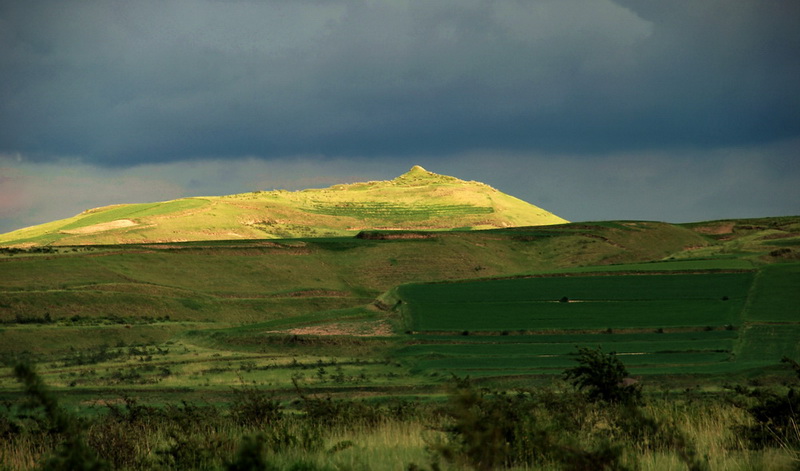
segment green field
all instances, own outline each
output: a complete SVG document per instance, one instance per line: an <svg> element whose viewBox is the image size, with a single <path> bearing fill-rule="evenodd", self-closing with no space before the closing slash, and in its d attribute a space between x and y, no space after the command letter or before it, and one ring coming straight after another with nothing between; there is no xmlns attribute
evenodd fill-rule
<svg viewBox="0 0 800 471"><path fill-rule="evenodd" d="M617 275L527 278L443 284L405 285L398 290L411 329L417 331L431 331L578 330L699 327L732 325L741 322L741 313L753 276L752 272L723 274Z"/></svg>
<svg viewBox="0 0 800 471"><path fill-rule="evenodd" d="M397 292L403 314L418 343L401 349L401 353L422 371L480 375L544 374L561 371L571 362L576 346L600 347L623 355L633 371L649 374L691 374L735 369L733 351L739 341L738 331L745 321L743 311L756 273L756 272L716 273L624 275L537 277L450 283L403 285ZM461 331L461 336L442 337L436 333Z"/></svg>
<svg viewBox="0 0 800 471"><path fill-rule="evenodd" d="M189 199L179 200L161 203L153 203L122 205L108 209L90 211L87 214L76 221L65 225L60 228L61 231L67 231L98 224L111 222L116 220L132 218L143 218L153 216L157 216L201 208L211 203L207 199L190 198Z"/></svg>
<svg viewBox="0 0 800 471"><path fill-rule="evenodd" d="M345 216L359 219L372 218L380 218L400 224L409 221L422 221L441 216L470 216L495 213L494 208L470 205L414 204L399 204L391 202L351 203L329 204L322 202L314 202L308 212L333 216Z"/></svg>
<svg viewBox="0 0 800 471"><path fill-rule="evenodd" d="M642 372L642 368L658 369L660 373L670 372L680 369L684 374L689 367L695 372L698 366L730 361L730 354L739 337L735 331L720 331L624 334L566 334L510 335L497 337L469 336L469 342L458 336L449 337L417 335L415 343L399 349L398 355L414 363L419 370L427 373L447 371L461 375L469 374L473 376L559 373L573 363L576 346L584 346L616 352L622 358L634 374Z"/></svg>

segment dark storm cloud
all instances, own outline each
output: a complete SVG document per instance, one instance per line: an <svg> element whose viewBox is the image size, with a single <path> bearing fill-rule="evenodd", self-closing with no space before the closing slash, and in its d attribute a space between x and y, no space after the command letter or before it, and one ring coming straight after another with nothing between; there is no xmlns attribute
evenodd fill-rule
<svg viewBox="0 0 800 471"><path fill-rule="evenodd" d="M264 1L43 1L0 2L0 152L20 152L41 162L53 156L74 155L99 164L121 165L212 156L359 155L450 154L477 148L595 153L644 148L750 145L788 138L800 134L800 102L796 85L800 80L800 2L751 0L695 2L567 0L551 1Z"/></svg>

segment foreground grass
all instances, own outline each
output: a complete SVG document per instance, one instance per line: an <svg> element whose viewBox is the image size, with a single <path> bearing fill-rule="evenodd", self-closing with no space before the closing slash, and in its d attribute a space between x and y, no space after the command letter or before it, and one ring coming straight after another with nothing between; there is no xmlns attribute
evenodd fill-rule
<svg viewBox="0 0 800 471"><path fill-rule="evenodd" d="M800 463L800 435L793 441L755 447L744 432L755 423L745 408L721 397L684 395L664 397L649 396L647 405L632 409L626 406L590 402L582 394L541 389L509 391L482 391L462 381L452 386L447 401L433 401L333 399L323 395L308 395L300 387L291 398L280 400L259 388L246 386L230 389L228 401L221 405L177 401L154 408L124 394L79 417L62 408L47 388L26 386L28 398L49 406L30 409L22 401L6 402L0 420L0 459L5 470L32 470L46 463L45 469L66 469L57 464L72 458L96 463L96 469L241 469L330 470L484 469L627 469L792 470ZM73 448L63 449L63 443L72 443ZM506 431L496 437L491 430Z"/></svg>

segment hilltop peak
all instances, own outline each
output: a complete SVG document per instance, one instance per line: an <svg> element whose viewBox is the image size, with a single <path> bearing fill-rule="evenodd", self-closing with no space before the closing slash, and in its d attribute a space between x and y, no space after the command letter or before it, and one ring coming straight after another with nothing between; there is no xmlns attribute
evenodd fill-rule
<svg viewBox="0 0 800 471"><path fill-rule="evenodd" d="M186 198L167 202L109 206L85 212L71 218L0 235L0 245L64 245L168 242L201 240L329 237L353 235L364 230L450 230L454 228L468 228L481 229L552 224L558 224L566 221L542 209L498 191L482 183L431 172L416 164L408 172L392 180L335 185L328 188L289 192L285 191L257 192L226 196Z"/></svg>
<svg viewBox="0 0 800 471"><path fill-rule="evenodd" d="M457 178L439 174L429 171L418 165L414 165L410 170L391 181L394 184L418 186L416 185L425 185L435 183L458 183L462 181Z"/></svg>
<svg viewBox="0 0 800 471"><path fill-rule="evenodd" d="M429 171L422 167L418 165L414 165L409 171L399 177L400 178L421 178L433 176L439 176L438 174Z"/></svg>

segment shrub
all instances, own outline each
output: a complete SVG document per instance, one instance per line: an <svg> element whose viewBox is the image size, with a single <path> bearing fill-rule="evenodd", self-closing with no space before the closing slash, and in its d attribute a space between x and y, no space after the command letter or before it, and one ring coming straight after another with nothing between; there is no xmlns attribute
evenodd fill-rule
<svg viewBox="0 0 800 471"><path fill-rule="evenodd" d="M231 406L231 414L239 425L254 427L260 427L273 424L281 420L283 416L281 403L265 392L253 387L243 387L239 389L234 389L234 399Z"/></svg>
<svg viewBox="0 0 800 471"><path fill-rule="evenodd" d="M307 397L300 388L294 377L292 381L299 396L301 408L305 414L305 418L315 425L327 428L352 428L358 426L364 426L369 427L377 425L386 420L386 411L378 406L361 401L351 400L335 400L329 396L322 398Z"/></svg>
<svg viewBox="0 0 800 471"><path fill-rule="evenodd" d="M265 459L264 440L263 436L258 435L256 436L244 436L233 461L228 463L227 462L226 471L277 471L276 467L269 464Z"/></svg>
<svg viewBox="0 0 800 471"><path fill-rule="evenodd" d="M618 403L635 404L641 402L641 388L637 381L630 378L628 372L623 363L619 360L614 352L603 353L601 348L595 349L580 347L577 353L578 366L565 370L564 378L572 383L575 388L586 393L589 400L593 402L603 401L609 403Z"/></svg>
<svg viewBox="0 0 800 471"><path fill-rule="evenodd" d="M582 423L569 419L564 420L567 416L552 409L571 410L573 398L585 405L587 400L576 396L565 399L553 394L543 395L522 391L513 394L492 392L474 389L467 381L461 381L458 388L451 394L446 412L452 422L444 429L449 433L448 441L431 446L441 458L461 468L467 467L478 470L488 470L504 467L558 466L557 469L583 470L627 470L622 461L624 445L591 435L585 437ZM430 468L440 469L434 460ZM413 465L408 469L423 469Z"/></svg>
<svg viewBox="0 0 800 471"><path fill-rule="evenodd" d="M737 431L747 438L756 449L775 445L786 448L800 449L800 390L794 385L790 385L787 390L782 392L765 388L757 388L750 390L739 387L737 391L749 399L748 404L740 404L754 420L755 424L748 426L743 425L736 427ZM800 380L800 364L784 356L782 362L790 365Z"/></svg>
<svg viewBox="0 0 800 471"><path fill-rule="evenodd" d="M25 394L43 409L44 414L54 433L64 438L55 451L42 463L42 469L51 471L68 470L103 471L111 468L107 462L97 457L96 452L86 445L79 420L60 407L55 396L48 391L40 377L36 374L32 366L21 362L14 367L14 374L19 382L23 383Z"/></svg>
<svg viewBox="0 0 800 471"><path fill-rule="evenodd" d="M466 465L479 470L487 470L502 466L511 466L517 464L532 463L544 453L548 440L546 433L536 429L530 403L525 401L521 396L504 396L491 397L470 387L464 387L456 390L451 396L447 413L453 424L446 428L450 435L449 442L435 447L436 451L446 460L461 465Z"/></svg>
<svg viewBox="0 0 800 471"><path fill-rule="evenodd" d="M315 398L303 397L302 408L310 422L328 428L352 428L358 426L373 427L385 420L385 412L380 407L362 401L348 400L335 400L328 396L324 398Z"/></svg>

